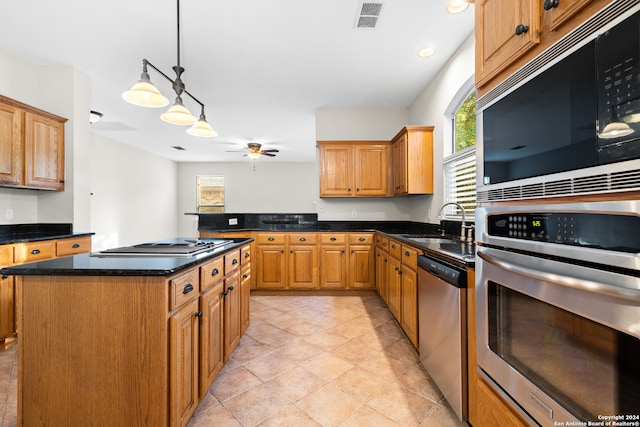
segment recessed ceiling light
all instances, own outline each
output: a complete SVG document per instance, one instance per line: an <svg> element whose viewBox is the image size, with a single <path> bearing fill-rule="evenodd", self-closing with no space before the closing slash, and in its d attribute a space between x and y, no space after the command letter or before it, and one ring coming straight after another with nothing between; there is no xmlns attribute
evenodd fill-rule
<svg viewBox="0 0 640 427"><path fill-rule="evenodd" d="M467 9L469 5L469 4L467 0L451 0L447 5L446 9L448 13L455 14L460 13Z"/></svg>
<svg viewBox="0 0 640 427"><path fill-rule="evenodd" d="M427 47L420 49L418 52L418 56L422 58L425 58L430 56L434 54L434 49L431 47Z"/></svg>

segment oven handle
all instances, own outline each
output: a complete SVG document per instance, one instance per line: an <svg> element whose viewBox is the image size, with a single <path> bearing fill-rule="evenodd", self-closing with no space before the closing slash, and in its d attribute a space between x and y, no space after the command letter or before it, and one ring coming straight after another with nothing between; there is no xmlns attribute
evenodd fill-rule
<svg viewBox="0 0 640 427"><path fill-rule="evenodd" d="M512 272L538 280L592 293L609 296L632 301L637 303L640 296L640 291L628 288L614 286L592 281L554 273L547 273L532 269L515 261L507 256L502 256L486 252L494 252L488 248L484 248L481 250L477 251L477 255L485 261L496 266Z"/></svg>

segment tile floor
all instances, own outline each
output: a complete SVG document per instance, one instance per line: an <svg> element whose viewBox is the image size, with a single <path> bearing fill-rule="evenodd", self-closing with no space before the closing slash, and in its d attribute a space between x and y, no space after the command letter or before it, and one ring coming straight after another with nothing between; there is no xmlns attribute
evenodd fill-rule
<svg viewBox="0 0 640 427"><path fill-rule="evenodd" d="M251 296L251 326L201 403L188 427L211 426L339 426L343 427L360 426L425 426L442 427L467 425L457 420L439 391L419 362L417 354L380 298L371 296ZM0 349L0 414L2 427L16 426L17 361L15 345Z"/></svg>

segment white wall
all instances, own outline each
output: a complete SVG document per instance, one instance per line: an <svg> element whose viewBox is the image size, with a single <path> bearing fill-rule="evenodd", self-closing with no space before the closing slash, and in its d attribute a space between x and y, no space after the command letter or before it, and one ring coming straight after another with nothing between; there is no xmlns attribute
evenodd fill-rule
<svg viewBox="0 0 640 427"><path fill-rule="evenodd" d="M91 231L96 233L93 240L94 250L102 249L176 237L178 234L176 202L178 198L177 189L177 163L158 157L124 144L96 135L91 155L94 160L90 175L90 188Z"/></svg>

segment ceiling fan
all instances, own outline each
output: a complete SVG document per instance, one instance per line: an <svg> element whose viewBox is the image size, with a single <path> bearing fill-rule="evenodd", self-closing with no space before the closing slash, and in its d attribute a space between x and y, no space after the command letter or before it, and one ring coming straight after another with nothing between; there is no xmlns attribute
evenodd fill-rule
<svg viewBox="0 0 640 427"><path fill-rule="evenodd" d="M246 151L245 155L251 159L256 159L263 155L265 156L274 157L277 155L272 153L277 153L280 151L277 149L270 149L262 150L261 148L262 144L254 142L248 142L246 148L242 150L230 150L227 152L242 152Z"/></svg>

